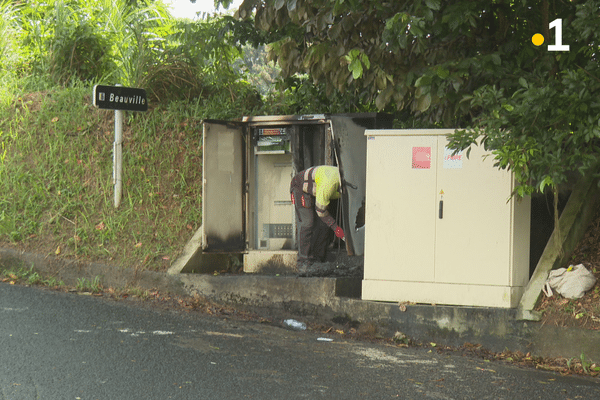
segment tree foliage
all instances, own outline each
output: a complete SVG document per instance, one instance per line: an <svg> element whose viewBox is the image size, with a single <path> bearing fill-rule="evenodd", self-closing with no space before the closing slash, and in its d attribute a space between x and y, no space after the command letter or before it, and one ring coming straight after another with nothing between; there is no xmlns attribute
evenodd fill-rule
<svg viewBox="0 0 600 400"><path fill-rule="evenodd" d="M216 90L228 90L231 94L245 96L254 89L240 79L243 72L235 68L234 63L242 57L240 28L231 28L231 19L207 17L197 21L173 19L162 0L37 0L28 2L0 0L0 14L3 18L0 24L0 72L4 75L10 72L18 77L32 76L48 85L65 85L75 82L119 84L145 88L153 99L162 101L175 98L192 98L208 95Z"/></svg>
<svg viewBox="0 0 600 400"><path fill-rule="evenodd" d="M270 44L270 56L278 62L285 77L305 72L317 83L325 83L330 94L336 89L353 93L365 102L372 102L381 110L407 110L423 124L433 123L449 127L469 128L453 136L454 148L466 148L482 135L484 145L494 152L498 167L513 170L519 183L516 191L522 195L562 184L573 171L584 173L597 163L599 136L599 103L597 99L600 77L597 57L600 32L600 1L530 0L413 0L409 1L353 0L245 0L238 11L239 18L253 18L258 29L276 34ZM549 27L552 22L561 18L562 43L571 46L568 52L548 51L548 44L556 43L558 29ZM531 41L535 33L543 34L547 42L537 48Z"/></svg>
<svg viewBox="0 0 600 400"><path fill-rule="evenodd" d="M246 70L248 79L259 92L264 95L271 93L275 90L275 84L279 76L280 71L274 63L267 60L266 53L264 46L254 47L248 44L243 46L243 54L241 59L236 64L237 68L242 68Z"/></svg>

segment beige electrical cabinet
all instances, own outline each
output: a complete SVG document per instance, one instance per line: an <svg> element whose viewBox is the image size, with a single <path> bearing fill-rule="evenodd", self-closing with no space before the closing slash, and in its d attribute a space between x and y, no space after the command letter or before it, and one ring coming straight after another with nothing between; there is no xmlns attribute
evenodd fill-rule
<svg viewBox="0 0 600 400"><path fill-rule="evenodd" d="M469 158L463 153L455 154L447 148L448 136L453 130L431 130L366 130L367 144L365 251L365 264L362 298L366 300L393 301L513 308L517 306L529 277L529 265L530 199L516 200L510 196L514 188L513 174L494 167L493 155L488 157L482 146L473 146Z"/></svg>

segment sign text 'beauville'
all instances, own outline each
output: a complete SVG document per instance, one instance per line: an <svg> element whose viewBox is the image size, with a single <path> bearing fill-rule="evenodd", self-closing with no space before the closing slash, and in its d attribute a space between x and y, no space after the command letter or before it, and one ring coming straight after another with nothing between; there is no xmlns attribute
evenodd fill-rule
<svg viewBox="0 0 600 400"><path fill-rule="evenodd" d="M94 86L93 105L99 108L104 109L136 111L147 111L148 108L146 92L144 89L124 87L122 86L111 86L98 85Z"/></svg>

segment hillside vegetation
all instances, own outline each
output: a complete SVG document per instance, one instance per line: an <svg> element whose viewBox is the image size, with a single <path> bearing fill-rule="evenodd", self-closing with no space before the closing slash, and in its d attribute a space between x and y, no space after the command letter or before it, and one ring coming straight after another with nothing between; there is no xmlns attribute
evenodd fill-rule
<svg viewBox="0 0 600 400"><path fill-rule="evenodd" d="M106 261L122 266L140 266L157 270L165 269L191 234L201 223L201 115L188 105L179 109L176 103L152 108L146 115L129 113L124 133L124 191L121 206L115 210L113 203L112 168L112 152L114 137L114 113L91 106L91 88L79 87L27 93L12 99L12 103L3 108L0 129L3 154L0 175L0 238L5 244L42 253Z"/></svg>

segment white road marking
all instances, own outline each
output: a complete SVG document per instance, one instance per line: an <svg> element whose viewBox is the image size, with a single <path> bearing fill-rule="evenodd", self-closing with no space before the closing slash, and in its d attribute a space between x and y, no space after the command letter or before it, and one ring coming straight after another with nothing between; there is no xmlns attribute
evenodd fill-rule
<svg viewBox="0 0 600 400"><path fill-rule="evenodd" d="M14 311L19 312L23 311L28 310L28 307L22 308L17 308L5 307L0 308L4 311Z"/></svg>

